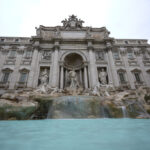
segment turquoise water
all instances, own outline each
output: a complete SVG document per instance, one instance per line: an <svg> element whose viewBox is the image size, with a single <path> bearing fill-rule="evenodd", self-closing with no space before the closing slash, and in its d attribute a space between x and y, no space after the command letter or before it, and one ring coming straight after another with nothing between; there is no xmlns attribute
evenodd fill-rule
<svg viewBox="0 0 150 150"><path fill-rule="evenodd" d="M53 120L21 121L0 121L0 150L150 150L150 120L140 119L70 119L66 120L61 119L59 120Z"/></svg>

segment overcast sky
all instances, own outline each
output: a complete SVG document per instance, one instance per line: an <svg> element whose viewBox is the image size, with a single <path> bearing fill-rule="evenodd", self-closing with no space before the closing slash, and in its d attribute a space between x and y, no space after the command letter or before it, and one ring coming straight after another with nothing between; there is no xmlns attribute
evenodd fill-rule
<svg viewBox="0 0 150 150"><path fill-rule="evenodd" d="M148 39L150 44L150 0L0 0L0 36L21 36L25 37L25 36L29 37L35 35L35 27L38 27L39 25L50 26L54 26L61 25L61 21L69 16L69 15L74 14L79 18L85 21L84 26L101 27L105 26L111 33L110 36L117 38L126 38L133 39L131 38L140 39Z"/></svg>

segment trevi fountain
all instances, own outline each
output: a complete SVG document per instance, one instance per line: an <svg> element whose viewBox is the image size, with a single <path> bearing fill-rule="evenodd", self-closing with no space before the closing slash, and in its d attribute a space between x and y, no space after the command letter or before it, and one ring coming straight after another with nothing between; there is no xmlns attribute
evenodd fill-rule
<svg viewBox="0 0 150 150"><path fill-rule="evenodd" d="M104 27L99 28L83 27L83 21L74 15L62 21L62 26L49 27L41 26L38 29L36 26L36 36L28 37L0 37L0 121L0 150L9 150L11 149L18 150L88 150L149 150L150 116L150 46L145 39L116 39L109 36L110 32Z"/></svg>

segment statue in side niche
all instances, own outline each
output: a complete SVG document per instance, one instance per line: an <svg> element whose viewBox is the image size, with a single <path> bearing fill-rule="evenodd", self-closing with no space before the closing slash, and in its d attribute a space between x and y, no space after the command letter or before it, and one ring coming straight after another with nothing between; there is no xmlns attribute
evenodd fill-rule
<svg viewBox="0 0 150 150"><path fill-rule="evenodd" d="M46 68L41 72L40 79L40 85L46 85L48 82L48 70Z"/></svg>
<svg viewBox="0 0 150 150"><path fill-rule="evenodd" d="M102 85L106 85L107 84L107 80L106 77L107 79L107 74L103 68L102 69L99 74L99 78Z"/></svg>

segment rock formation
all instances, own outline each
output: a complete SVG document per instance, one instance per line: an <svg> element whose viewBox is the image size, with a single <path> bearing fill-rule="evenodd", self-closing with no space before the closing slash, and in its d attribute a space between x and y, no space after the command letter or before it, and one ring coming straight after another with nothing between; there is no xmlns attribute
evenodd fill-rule
<svg viewBox="0 0 150 150"><path fill-rule="evenodd" d="M135 118L150 118L150 95L147 93L150 93L150 88L142 87L135 90L131 90L121 91L116 90L111 86L102 85L98 83L93 90L85 91L76 89L76 95L72 96L72 93L67 93L68 91L56 89L52 89L51 91L47 91L47 93L38 92L34 90L32 91L18 91L11 93L12 92L2 94L0 98L0 120L15 119L34 119L57 118L120 118L124 117ZM77 93L78 90L81 92Z"/></svg>

